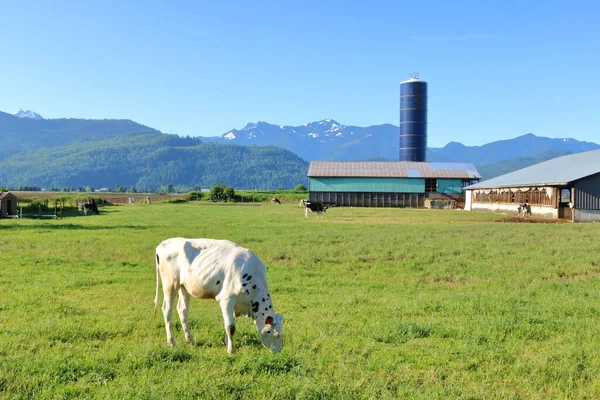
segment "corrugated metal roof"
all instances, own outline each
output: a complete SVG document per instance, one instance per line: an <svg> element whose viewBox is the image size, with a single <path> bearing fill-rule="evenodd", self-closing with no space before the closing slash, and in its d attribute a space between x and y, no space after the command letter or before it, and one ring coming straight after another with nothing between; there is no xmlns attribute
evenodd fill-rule
<svg viewBox="0 0 600 400"><path fill-rule="evenodd" d="M563 156L553 159L528 167L494 178L469 186L465 189L497 188L500 187L563 185L600 172L600 149L586 152Z"/></svg>
<svg viewBox="0 0 600 400"><path fill-rule="evenodd" d="M396 161L378 162L380 161L311 161L307 175L310 177L385 177L402 178L406 177L435 178L450 178L473 179L480 179L481 176L473 164L465 163L439 163Z"/></svg>
<svg viewBox="0 0 600 400"><path fill-rule="evenodd" d="M0 199L2 199L8 195L9 194L11 193L9 192L0 192Z"/></svg>

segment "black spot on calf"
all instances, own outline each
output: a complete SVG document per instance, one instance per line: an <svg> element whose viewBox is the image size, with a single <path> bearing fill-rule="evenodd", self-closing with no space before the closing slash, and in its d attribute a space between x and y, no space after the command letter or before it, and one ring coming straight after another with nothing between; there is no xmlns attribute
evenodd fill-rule
<svg viewBox="0 0 600 400"><path fill-rule="evenodd" d="M244 278L245 278L249 275L247 274L245 274L241 277Z"/></svg>
<svg viewBox="0 0 600 400"><path fill-rule="evenodd" d="M252 302L252 306L253 312L258 312L259 306L259 302Z"/></svg>
<svg viewBox="0 0 600 400"><path fill-rule="evenodd" d="M220 284L220 280L219 279L216 283L218 286Z"/></svg>
<svg viewBox="0 0 600 400"><path fill-rule="evenodd" d="M255 289L256 289L256 285L253 285L252 288Z"/></svg>
<svg viewBox="0 0 600 400"><path fill-rule="evenodd" d="M247 278L248 281L250 281L252 277L250 274Z"/></svg>
<svg viewBox="0 0 600 400"><path fill-rule="evenodd" d="M227 328L229 335L229 336L233 336L235 332L235 325L231 324L233 325L229 325Z"/></svg>

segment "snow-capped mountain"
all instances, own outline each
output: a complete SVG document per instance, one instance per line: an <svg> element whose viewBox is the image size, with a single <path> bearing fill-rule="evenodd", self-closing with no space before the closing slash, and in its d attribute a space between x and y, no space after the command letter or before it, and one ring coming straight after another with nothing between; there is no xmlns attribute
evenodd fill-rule
<svg viewBox="0 0 600 400"><path fill-rule="evenodd" d="M343 136L343 129L346 127L331 119L328 119L295 127L283 125L277 126L261 121L257 123L248 123L242 130L233 130L221 135L221 138L227 140L260 140L259 137L267 136L275 131L282 131L300 137L308 137L317 138L321 137L321 142L332 135L339 136Z"/></svg>
<svg viewBox="0 0 600 400"><path fill-rule="evenodd" d="M306 160L324 159L339 160L350 160L365 159L364 154L371 153L370 159L388 158L392 159L398 156L398 128L391 125L381 125L364 128L360 127L343 125L332 119L326 119L297 126L279 125L270 124L262 121L255 123L249 123L240 130L234 129L218 137L204 138L203 140L212 142L245 145L272 145L290 150L296 153Z"/></svg>
<svg viewBox="0 0 600 400"><path fill-rule="evenodd" d="M298 126L276 125L264 122L250 123L240 130L235 129L217 137L202 138L207 142L212 142L245 145L271 145L290 150L306 160L398 160L399 127L389 124L366 127L347 126L330 119L300 125ZM579 152L599 149L600 145L588 142L581 142L571 138L561 138L553 139L545 137L539 137L530 133L512 139L494 142L479 146L466 146L457 142L451 142L442 148L428 148L427 160L442 162L471 162L477 164L490 164L517 157L531 156L546 152Z"/></svg>
<svg viewBox="0 0 600 400"><path fill-rule="evenodd" d="M19 108L17 111L12 114L13 115L19 118L26 118L38 120L42 120L44 118L43 117L35 112L34 111L21 109Z"/></svg>

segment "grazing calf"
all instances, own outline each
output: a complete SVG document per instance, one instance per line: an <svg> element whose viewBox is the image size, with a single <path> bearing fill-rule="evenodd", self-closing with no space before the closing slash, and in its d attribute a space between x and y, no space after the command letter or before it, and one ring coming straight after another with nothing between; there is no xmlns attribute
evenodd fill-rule
<svg viewBox="0 0 600 400"><path fill-rule="evenodd" d="M164 296L162 308L168 345L175 345L171 330L171 319L175 296L180 293L177 308L187 343L195 344L188 325L188 317L190 298L215 298L221 307L226 335L227 353L234 353L233 335L235 331L235 316L250 316L254 321L263 345L275 352L280 351L282 346L282 316L275 313L267 283L265 266L259 258L249 250L227 240L171 238L164 241L156 248L156 273L157 277L154 316L157 315L159 283L161 279Z"/></svg>
<svg viewBox="0 0 600 400"><path fill-rule="evenodd" d="M323 213L327 211L328 206L323 204L324 203L314 203L309 202L305 203L305 216L308 220L308 212L316 212L317 214L317 220L319 217L323 218Z"/></svg>
<svg viewBox="0 0 600 400"><path fill-rule="evenodd" d="M281 204L280 200L277 198L273 198L271 201L271 202L279 204Z"/></svg>

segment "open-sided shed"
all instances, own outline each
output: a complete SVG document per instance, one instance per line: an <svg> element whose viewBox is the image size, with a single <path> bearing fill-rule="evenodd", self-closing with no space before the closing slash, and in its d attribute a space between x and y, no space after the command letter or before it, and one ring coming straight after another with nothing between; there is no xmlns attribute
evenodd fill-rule
<svg viewBox="0 0 600 400"><path fill-rule="evenodd" d="M0 218L5 218L15 216L17 215L17 197L10 192L0 192Z"/></svg>
<svg viewBox="0 0 600 400"><path fill-rule="evenodd" d="M530 205L533 216L555 219L564 219L577 222L600 221L600 150L595 150L560 157L547 161L504 175L466 187L466 202L465 209L475 211L489 211L516 214L519 205L526 202Z"/></svg>

